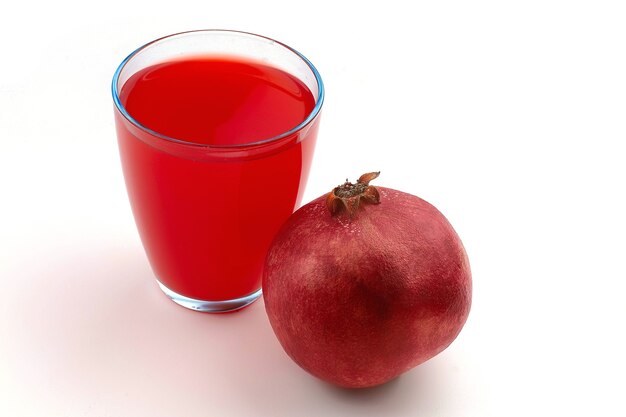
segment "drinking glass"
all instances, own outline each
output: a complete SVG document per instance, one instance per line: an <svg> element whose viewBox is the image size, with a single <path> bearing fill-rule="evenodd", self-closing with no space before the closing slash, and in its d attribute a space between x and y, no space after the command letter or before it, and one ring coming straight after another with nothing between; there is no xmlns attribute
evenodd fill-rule
<svg viewBox="0 0 626 417"><path fill-rule="evenodd" d="M170 299L185 307L202 312L225 312L243 308L260 297L262 273L265 256L272 239L284 221L300 204L307 180L314 151L324 95L324 87L318 71L302 54L280 42L251 33L223 30L200 30L175 34L155 40L135 50L117 67L112 84L116 130L122 167L129 199L137 228L148 259L161 289ZM281 70L301 81L309 89L315 100L314 107L297 126L271 137L259 137L237 144L207 144L185 138L172 137L139 123L120 98L125 83L139 71L170 60L193 59L200 56L250 60ZM260 107L252 111L268 111Z"/></svg>

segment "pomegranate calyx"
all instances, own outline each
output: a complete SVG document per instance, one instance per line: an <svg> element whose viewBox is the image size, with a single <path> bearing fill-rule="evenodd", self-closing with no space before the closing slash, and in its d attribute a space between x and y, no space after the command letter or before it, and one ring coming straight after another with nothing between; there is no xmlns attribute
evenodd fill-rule
<svg viewBox="0 0 626 417"><path fill-rule="evenodd" d="M338 214L345 209L351 219L357 213L361 200L369 203L376 204L380 203L380 196L378 190L373 186L369 185L369 182L378 177L381 172L372 172L361 175L355 184L351 183L346 179L345 183L334 188L328 195L326 202L328 208L332 215Z"/></svg>

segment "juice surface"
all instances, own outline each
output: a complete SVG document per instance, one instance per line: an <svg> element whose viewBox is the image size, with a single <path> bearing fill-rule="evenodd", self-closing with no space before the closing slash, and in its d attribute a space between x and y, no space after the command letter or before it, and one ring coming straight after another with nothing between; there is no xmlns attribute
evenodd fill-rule
<svg viewBox="0 0 626 417"><path fill-rule="evenodd" d="M198 57L191 59L165 62L144 69L133 75L121 88L120 99L130 115L142 125L161 134L180 140L208 144L228 145L255 142L273 137L288 131L302 122L315 106L315 99L305 84L286 72L257 62L221 58Z"/></svg>

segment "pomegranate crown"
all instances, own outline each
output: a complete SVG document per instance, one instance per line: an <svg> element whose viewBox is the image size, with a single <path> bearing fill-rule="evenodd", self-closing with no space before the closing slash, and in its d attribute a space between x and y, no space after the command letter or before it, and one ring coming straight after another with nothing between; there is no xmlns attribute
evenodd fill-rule
<svg viewBox="0 0 626 417"><path fill-rule="evenodd" d="M368 203L376 204L380 203L380 196L378 190L373 186L369 185L369 182L378 177L381 172L372 172L361 175L355 184L351 183L346 179L345 183L334 188L328 195L326 200L326 204L331 214L335 215L345 210L351 219L357 212L361 201Z"/></svg>

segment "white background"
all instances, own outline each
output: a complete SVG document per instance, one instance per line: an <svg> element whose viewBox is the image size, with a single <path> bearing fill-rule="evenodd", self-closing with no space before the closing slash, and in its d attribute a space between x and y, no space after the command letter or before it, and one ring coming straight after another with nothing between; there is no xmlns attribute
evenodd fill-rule
<svg viewBox="0 0 626 417"><path fill-rule="evenodd" d="M626 12L622 1L484 1L382 2L210 1L11 2L1 6L0 25L0 416L486 416L626 415L624 340L626 260L625 182L626 96ZM165 34L197 28L229 28L261 33L296 47L317 65L328 88L317 150L305 202L345 180L375 169L383 171L377 183L421 196L438 207L454 225L468 251L474 276L474 303L468 322L458 339L443 354L388 384L370 390L346 391L322 383L301 370L285 355L269 327L262 301L241 312L224 316L204 315L180 308L160 294L140 244L124 189L113 124L109 82L118 63L137 46Z"/></svg>

